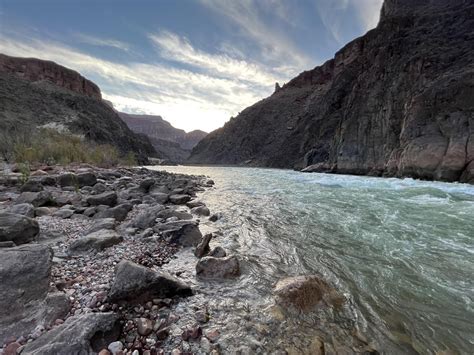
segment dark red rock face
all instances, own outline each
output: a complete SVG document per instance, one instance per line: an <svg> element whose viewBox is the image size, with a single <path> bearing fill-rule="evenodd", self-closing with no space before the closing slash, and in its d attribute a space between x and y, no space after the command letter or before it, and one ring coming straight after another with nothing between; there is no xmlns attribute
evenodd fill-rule
<svg viewBox="0 0 474 355"><path fill-rule="evenodd" d="M59 65L51 61L46 61L33 58L22 58L12 57L0 54L0 72L14 74L26 80L35 82L38 81L46 80L56 85L74 92L96 98L101 100L101 93L99 87L92 82L86 79L77 72Z"/></svg>
<svg viewBox="0 0 474 355"><path fill-rule="evenodd" d="M386 0L382 9L381 20L377 28L348 44L322 66L302 73L269 97L246 109L222 128L211 133L195 147L189 161L193 163L222 164L242 164L286 168L301 168L315 164L319 170L339 173L411 177L434 180L474 182L474 2L464 0Z"/></svg>

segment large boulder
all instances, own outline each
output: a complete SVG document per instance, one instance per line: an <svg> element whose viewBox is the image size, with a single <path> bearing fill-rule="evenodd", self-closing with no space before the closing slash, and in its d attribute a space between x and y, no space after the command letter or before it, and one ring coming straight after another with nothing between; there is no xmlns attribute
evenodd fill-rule
<svg viewBox="0 0 474 355"><path fill-rule="evenodd" d="M44 188L43 187L41 183L38 179L29 179L26 183L21 186L20 191L23 192L28 192L26 191L33 192L38 192L43 191Z"/></svg>
<svg viewBox="0 0 474 355"><path fill-rule="evenodd" d="M67 297L63 294L48 294L53 252L48 246L33 244L0 250L0 344L3 344L6 339L12 337L26 336L34 330L38 325L47 326L56 319L65 317L69 310Z"/></svg>
<svg viewBox="0 0 474 355"><path fill-rule="evenodd" d="M342 296L338 295L335 289L319 276L313 275L308 276L298 276L285 278L277 282L274 292L276 296L277 303L285 309L291 308L301 311L309 311L314 308L323 300L334 305L343 302Z"/></svg>
<svg viewBox="0 0 474 355"><path fill-rule="evenodd" d="M11 213L5 212L7 213L0 213L0 242L7 241L12 241L17 245L26 243L30 242L35 239L39 232L39 227L38 222L31 218L18 214Z"/></svg>
<svg viewBox="0 0 474 355"><path fill-rule="evenodd" d="M151 207L141 210L132 220L130 224L132 228L133 227L141 229L145 229L151 227L155 224L158 217L158 213L164 209L164 206L160 205L155 206Z"/></svg>
<svg viewBox="0 0 474 355"><path fill-rule="evenodd" d="M194 252L195 256L199 258L200 258L206 255L210 252L210 249L209 244L213 236L212 233L208 233L210 234L206 234L202 239L202 240L197 246Z"/></svg>
<svg viewBox="0 0 474 355"><path fill-rule="evenodd" d="M64 323L41 336L33 342L27 344L22 353L24 355L48 355L71 354L95 354L106 348L111 343L118 339L120 334L120 324L118 315L110 312L106 313L91 313L70 317Z"/></svg>
<svg viewBox="0 0 474 355"><path fill-rule="evenodd" d="M192 207L191 211L194 215L195 214L202 216L208 216L210 215L210 211L208 207L204 206L198 206L193 208Z"/></svg>
<svg viewBox="0 0 474 355"><path fill-rule="evenodd" d="M202 236L198 226L198 223L194 221L176 221L174 222L169 222L161 224L155 226L154 230L162 235L168 242L181 245L185 247L195 247L201 242Z"/></svg>
<svg viewBox="0 0 474 355"><path fill-rule="evenodd" d="M124 203L116 206L112 208L107 209L98 213L93 217L96 218L113 218L118 221L122 221L125 220L128 214L133 207L132 205L128 203Z"/></svg>
<svg viewBox="0 0 474 355"><path fill-rule="evenodd" d="M78 254L92 250L99 251L117 244L123 241L123 237L119 235L116 231L108 229L102 229L82 237L76 240L70 245L68 250L70 254Z"/></svg>
<svg viewBox="0 0 474 355"><path fill-rule="evenodd" d="M157 192L153 192L155 193L151 193L149 196L153 198L157 203L162 204L164 204L169 201L168 200L169 198L167 193Z"/></svg>
<svg viewBox="0 0 474 355"><path fill-rule="evenodd" d="M114 218L104 218L102 219L98 219L93 223L91 227L89 227L84 234L85 235L91 234L97 231L105 229L108 230L112 230L115 228L116 222Z"/></svg>
<svg viewBox="0 0 474 355"><path fill-rule="evenodd" d="M105 192L101 194L89 196L86 200L90 205L95 205L93 206L101 205L114 206L117 202L117 195L115 192L111 191L109 192Z"/></svg>
<svg viewBox="0 0 474 355"><path fill-rule="evenodd" d="M21 193L19 197L15 200L15 204L20 204L27 203L31 204L35 207L39 207L44 205L53 203L53 199L52 194L48 191L42 191L38 192L25 192Z"/></svg>
<svg viewBox="0 0 474 355"><path fill-rule="evenodd" d="M220 258L211 257L207 256L200 259L196 266L196 274L201 277L208 278L229 278L236 277L240 276L240 266L238 258L235 256L231 256Z"/></svg>
<svg viewBox="0 0 474 355"><path fill-rule="evenodd" d="M33 205L29 203L20 203L22 204L17 204L12 206L9 210L9 212L22 215L30 218L34 218L35 214L35 209Z"/></svg>
<svg viewBox="0 0 474 355"><path fill-rule="evenodd" d="M77 174L71 173L64 173L66 174L62 174L57 177L57 183L62 187L70 186L79 187Z"/></svg>
<svg viewBox="0 0 474 355"><path fill-rule="evenodd" d="M95 174L91 172L87 172L79 174L78 173L77 178L78 186L82 188L82 187L87 186L94 186L97 182L97 178Z"/></svg>
<svg viewBox="0 0 474 355"><path fill-rule="evenodd" d="M134 301L139 302L156 298L164 298L176 296L188 296L192 295L192 291L190 287L178 279L164 272L156 272L143 266L124 260L117 265L115 279L108 295L110 302L125 301Z"/></svg>
<svg viewBox="0 0 474 355"><path fill-rule="evenodd" d="M186 194L174 194L169 196L169 199L171 203L179 205L184 204L191 200L191 196L190 196Z"/></svg>

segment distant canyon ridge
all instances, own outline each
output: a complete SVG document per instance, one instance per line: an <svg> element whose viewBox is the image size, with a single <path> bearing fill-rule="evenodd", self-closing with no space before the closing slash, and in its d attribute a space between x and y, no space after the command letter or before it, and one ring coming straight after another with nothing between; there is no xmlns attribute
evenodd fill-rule
<svg viewBox="0 0 474 355"><path fill-rule="evenodd" d="M333 58L322 65L302 73L281 88L277 85L274 94L246 109L219 129L211 133L194 148L189 162L201 164L223 164L304 169L310 171L382 176L411 177L432 180L455 181L474 183L474 2L466 0L384 0L378 27L343 47Z"/></svg>
<svg viewBox="0 0 474 355"><path fill-rule="evenodd" d="M196 146L198 142L206 136L208 133L200 130L195 130L187 133L183 130L174 127L160 116L152 115L139 115L135 114L119 113L119 115L132 131L141 134L147 135L150 141L164 162L177 163L184 163L190 155L192 149Z"/></svg>

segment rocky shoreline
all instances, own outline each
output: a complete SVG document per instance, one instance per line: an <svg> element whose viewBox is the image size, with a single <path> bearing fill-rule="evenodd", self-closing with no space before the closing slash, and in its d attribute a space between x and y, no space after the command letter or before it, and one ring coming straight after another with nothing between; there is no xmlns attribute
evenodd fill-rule
<svg viewBox="0 0 474 355"><path fill-rule="evenodd" d="M171 260L181 247L194 247L200 277L225 278L239 275L239 263L236 257L227 257L224 248L208 249L212 234L203 237L198 226L202 217L217 221L218 215L211 215L207 207L196 199L196 193L213 185L213 181L206 178L131 168L101 169L85 165L67 167L40 167L32 173L27 182L21 173L5 172L0 176L0 277L2 281L0 323L1 355L62 353L139 354L182 353L182 347L166 348L162 346L177 318L169 308L183 297L193 295L193 290L175 275L161 271L160 267ZM206 310L196 311L196 322L180 332L178 341L167 342L174 344L206 337L209 353L219 353L216 331L204 336L198 322L207 320Z"/></svg>
<svg viewBox="0 0 474 355"><path fill-rule="evenodd" d="M344 329L332 328L330 334L319 328L327 326L322 322L311 332L311 336L296 341L301 315L307 314L308 320L323 309L341 309L346 300L335 288L316 275L289 277L274 285L274 306L267 309L258 318L251 318L249 305L234 294L227 295L235 281L246 275L242 256L232 255L222 245L224 232L211 226L221 219L222 213L213 214L196 195L214 186L214 182L205 176L194 176L137 168L104 169L82 164L75 166L38 167L28 176L6 170L0 177L0 338L0 355L27 354L85 354L118 355L256 353L268 347L276 354L332 354L337 348L352 353L376 353L373 343L362 337L348 336ZM255 339L252 344L239 343L234 333L243 323ZM205 290L215 286L225 298L215 301ZM336 334L340 342L336 344L331 338Z"/></svg>

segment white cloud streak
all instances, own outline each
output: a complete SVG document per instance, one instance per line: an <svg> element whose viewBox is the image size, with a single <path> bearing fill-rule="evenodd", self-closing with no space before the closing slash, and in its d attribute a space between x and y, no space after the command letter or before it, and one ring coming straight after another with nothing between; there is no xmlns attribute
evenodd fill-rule
<svg viewBox="0 0 474 355"><path fill-rule="evenodd" d="M79 41L79 42L95 46L104 47L108 47L122 50L127 52L130 51L130 45L121 41L113 39L108 39L96 37L81 33L76 33L75 36Z"/></svg>
<svg viewBox="0 0 474 355"><path fill-rule="evenodd" d="M291 77L306 69L314 66L315 62L298 48L294 44L286 35L281 32L280 28L276 28L266 24L257 4L258 0L200 0L201 3L213 11L221 15L230 20L239 27L243 34L259 45L262 59L274 65L278 71L284 73L287 77ZM267 0L260 3L264 4L267 11L273 11L273 15L283 18L291 19L282 11L283 1L279 0ZM274 6L279 3L282 6Z"/></svg>
<svg viewBox="0 0 474 355"><path fill-rule="evenodd" d="M353 29L349 26L353 23L347 21L348 16L355 16L356 23L362 33L367 31L373 28L377 25L383 0L316 0L315 5L320 18L326 28L332 36L340 45L344 45L353 38Z"/></svg>

